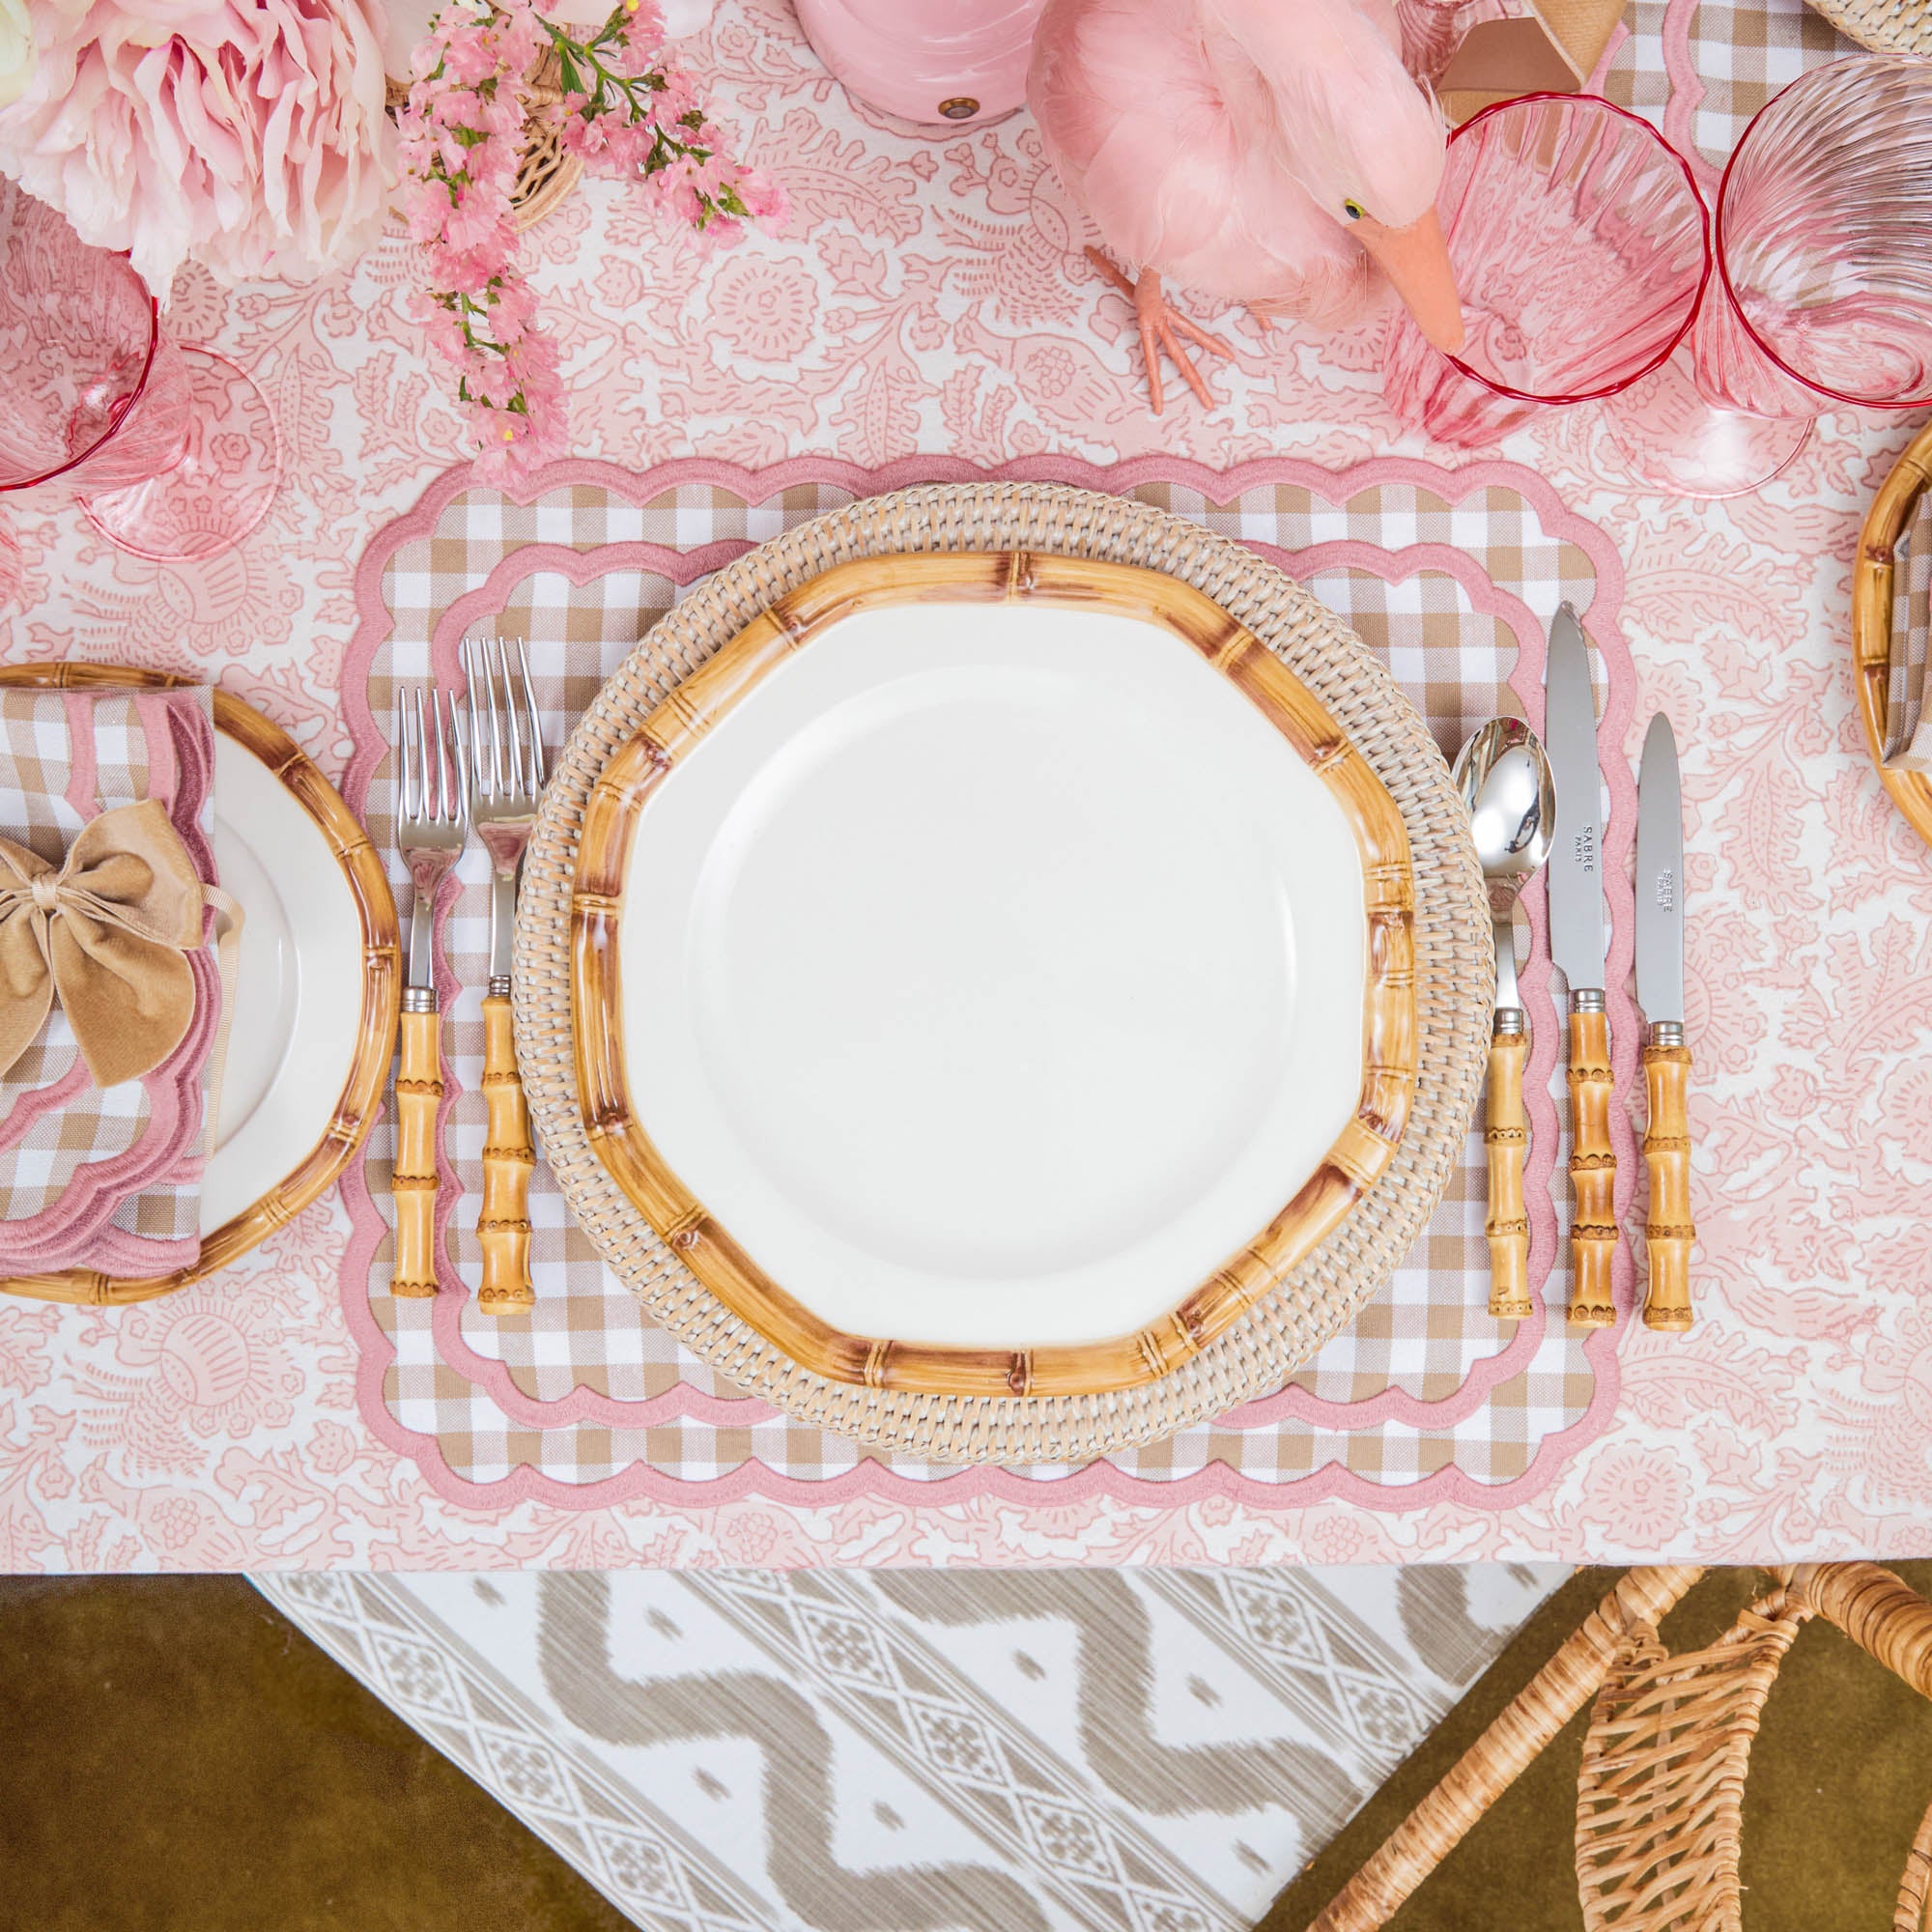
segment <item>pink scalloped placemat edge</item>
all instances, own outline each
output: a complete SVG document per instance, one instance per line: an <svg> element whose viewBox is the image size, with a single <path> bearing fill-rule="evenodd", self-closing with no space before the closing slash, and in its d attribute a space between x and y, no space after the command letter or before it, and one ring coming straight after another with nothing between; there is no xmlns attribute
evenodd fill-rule
<svg viewBox="0 0 1932 1932"><path fill-rule="evenodd" d="M368 1305L367 1270L387 1227L354 1165L342 1184L353 1226L343 1267L343 1308L358 1350L357 1406L381 1441L415 1463L445 1501L498 1512L527 1499L588 1511L636 1497L707 1510L751 1494L813 1508L858 1497L937 1504L985 1495L1015 1502L1065 1502L1098 1493L1124 1503L1177 1507L1221 1492L1251 1506L1285 1510L1334 1496L1385 1512L1447 1501L1494 1511L1518 1505L1545 1490L1576 1453L1606 1428L1619 1392L1615 1331L1598 1331L1584 1345L1596 1384L1584 1414L1568 1429L1545 1438L1521 1476L1487 1486L1452 1464L1402 1486L1379 1485L1334 1462L1291 1483L1264 1484L1220 1464L1170 1481L1126 1476L1105 1461L1051 1480L989 1467L912 1479L873 1462L811 1482L779 1475L758 1460L707 1481L673 1478L641 1463L591 1484L567 1484L526 1464L490 1483L472 1483L450 1468L435 1437L405 1428L383 1399L392 1346ZM870 469L831 458L798 458L755 471L700 458L666 463L639 473L583 458L550 466L508 494L524 505L556 488L586 483L637 504L682 486L713 486L756 502L801 483L829 483L862 497L931 482L1045 481L1119 494L1150 482L1173 483L1219 503L1277 483L1307 488L1336 505L1379 483L1412 484L1454 503L1497 485L1530 502L1547 533L1574 542L1591 560L1597 586L1586 618L1609 678L1602 734L1613 830L1605 851L1615 876L1630 882L1635 781L1620 753L1634 697L1633 666L1617 621L1625 587L1621 558L1604 531L1569 510L1536 472L1499 460L1448 469L1410 458L1377 458L1338 472L1293 458L1267 458L1220 472L1184 460L1148 457L1101 468L1060 456L1027 458L993 471L932 455ZM447 504L477 481L466 465L438 477L413 507L374 536L355 572L356 625L344 661L342 705L355 748L342 785L352 808L363 798L387 743L367 703L367 667L392 626L382 584L388 561L405 543L431 534ZM1547 1317L1541 1309L1499 1352L1479 1362L1452 1396L1430 1402L1395 1388L1341 1405L1291 1385L1234 1413L1242 1427L1289 1421L1361 1429L1384 1422L1440 1428L1464 1418L1532 1355ZM447 1294L433 1313L440 1353L501 1405L507 1419L541 1428L595 1422L634 1428L671 1413L703 1413L729 1400L733 1417L749 1419L742 1402L676 1388L637 1404L581 1388L554 1402L535 1402L514 1386L505 1364L476 1355L460 1337L461 1296ZM1509 680L1533 723L1541 721L1543 629L1527 610L1453 550L1418 545L1396 554L1350 541L1292 554L1259 542L1250 547L1294 574L1353 565L1395 580L1424 568L1447 570L1517 635L1520 654ZM546 567L583 581L623 550L684 584L753 547L740 541L682 554L655 546L524 546L493 570L490 583L461 601L482 611L500 581L526 576L539 548ZM1637 1028L1627 994L1611 991L1613 1057L1620 1085L1635 1074ZM1559 1028L1543 1025L1529 1072L1532 1094L1546 1094ZM1634 1183L1635 1143L1627 1114L1616 1110L1620 1199ZM1547 1187L1533 1188L1540 1209L1532 1272L1555 1243ZM1607 976L1617 989L1630 967L1628 930L1614 928ZM1634 1305L1634 1261L1620 1246L1614 1278L1620 1308ZM1550 1131L1539 1163L1547 1180L1556 1146ZM1547 984L1537 986L1543 1018L1554 1021ZM1544 919L1540 895L1529 913L1539 942Z"/></svg>

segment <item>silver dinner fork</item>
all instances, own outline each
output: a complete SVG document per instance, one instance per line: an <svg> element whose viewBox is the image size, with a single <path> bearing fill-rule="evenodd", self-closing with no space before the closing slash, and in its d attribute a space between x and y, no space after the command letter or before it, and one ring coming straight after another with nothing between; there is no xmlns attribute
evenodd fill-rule
<svg viewBox="0 0 1932 1932"><path fill-rule="evenodd" d="M412 884L408 970L400 1024L401 1055L396 1086L398 1129L392 1186L397 1215L392 1294L422 1298L438 1293L435 1214L438 1176L436 1131L442 1092L439 1004L431 949L438 895L466 842L469 814L468 751L454 697L446 703L440 691L417 688L396 694L395 739L398 762L397 846Z"/></svg>
<svg viewBox="0 0 1932 1932"><path fill-rule="evenodd" d="M541 730L525 641L495 639L464 642L470 731L470 811L493 867L491 974L484 1003L486 1131L483 1196L477 1226L483 1271L477 1305L484 1312L499 1314L526 1309L535 1301L529 1269L528 1184L535 1158L516 1057L512 1026L513 947L518 870L531 833L546 775Z"/></svg>

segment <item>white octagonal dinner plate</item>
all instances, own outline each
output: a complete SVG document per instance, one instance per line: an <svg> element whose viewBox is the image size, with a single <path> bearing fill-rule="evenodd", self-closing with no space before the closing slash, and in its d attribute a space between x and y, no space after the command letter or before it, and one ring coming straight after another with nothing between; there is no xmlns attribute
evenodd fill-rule
<svg viewBox="0 0 1932 1932"><path fill-rule="evenodd" d="M842 566L792 594L679 687L609 768L592 797L577 871L574 1031L585 1124L607 1166L709 1289L810 1369L875 1386L1046 1394L1131 1386L1197 1350L1328 1230L1381 1170L1401 1133L1414 1072L1407 848L1399 813L1358 753L1274 656L1204 596L1157 574L1060 556L887 557Z"/></svg>

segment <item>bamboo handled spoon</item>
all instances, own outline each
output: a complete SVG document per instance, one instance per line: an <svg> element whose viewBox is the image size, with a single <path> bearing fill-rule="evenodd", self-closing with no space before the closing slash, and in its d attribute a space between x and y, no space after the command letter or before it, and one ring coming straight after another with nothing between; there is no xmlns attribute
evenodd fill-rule
<svg viewBox="0 0 1932 1932"><path fill-rule="evenodd" d="M1495 946L1495 1004L1489 1062L1486 1129L1489 1184L1488 1237L1492 1276L1489 1311L1496 1319L1520 1320L1532 1314L1527 1286L1528 1228L1523 1184L1526 1125L1521 1085L1529 1043L1518 979L1512 913L1520 892L1549 855L1555 823L1555 786L1545 750L1534 732L1519 719L1498 716L1480 727L1462 748L1452 773L1470 816L1471 830L1485 880Z"/></svg>

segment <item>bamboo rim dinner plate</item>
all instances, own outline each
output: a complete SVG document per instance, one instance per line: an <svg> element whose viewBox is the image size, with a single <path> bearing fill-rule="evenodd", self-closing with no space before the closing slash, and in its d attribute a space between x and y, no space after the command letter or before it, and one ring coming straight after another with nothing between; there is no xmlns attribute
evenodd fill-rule
<svg viewBox="0 0 1932 1932"><path fill-rule="evenodd" d="M1024 552L856 558L781 596L653 710L590 791L572 902L574 1043L580 1120L611 1176L718 1300L807 1369L844 1383L943 1395L1089 1395L1153 1381L1212 1339L1326 1233L1384 1170L1405 1127L1415 1074L1410 867L1401 813L1347 736L1267 648L1198 590L1135 566Z"/></svg>
<svg viewBox="0 0 1932 1932"><path fill-rule="evenodd" d="M281 728L219 687L213 693L216 744L214 852L224 888L240 902L244 916L237 995L214 1147L203 1175L200 1255L194 1265L156 1277L113 1277L81 1268L0 1279L0 1291L57 1301L116 1305L149 1299L186 1287L245 1255L332 1185L374 1122L394 1041L400 994L396 913L380 857L333 785ZM168 688L195 681L166 673L71 661L0 667L0 683L16 686Z"/></svg>
<svg viewBox="0 0 1932 1932"><path fill-rule="evenodd" d="M1064 1462L1157 1436L1273 1386L1372 1293L1419 1233L1463 1149L1492 998L1485 913L1465 820L1435 746L1382 668L1325 607L1251 554L1150 506L1052 486L946 486L856 503L762 546L686 597L610 682L563 751L526 860L517 936L518 1056L548 1159L582 1226L656 1319L737 1382L823 1426L941 1461Z"/></svg>

